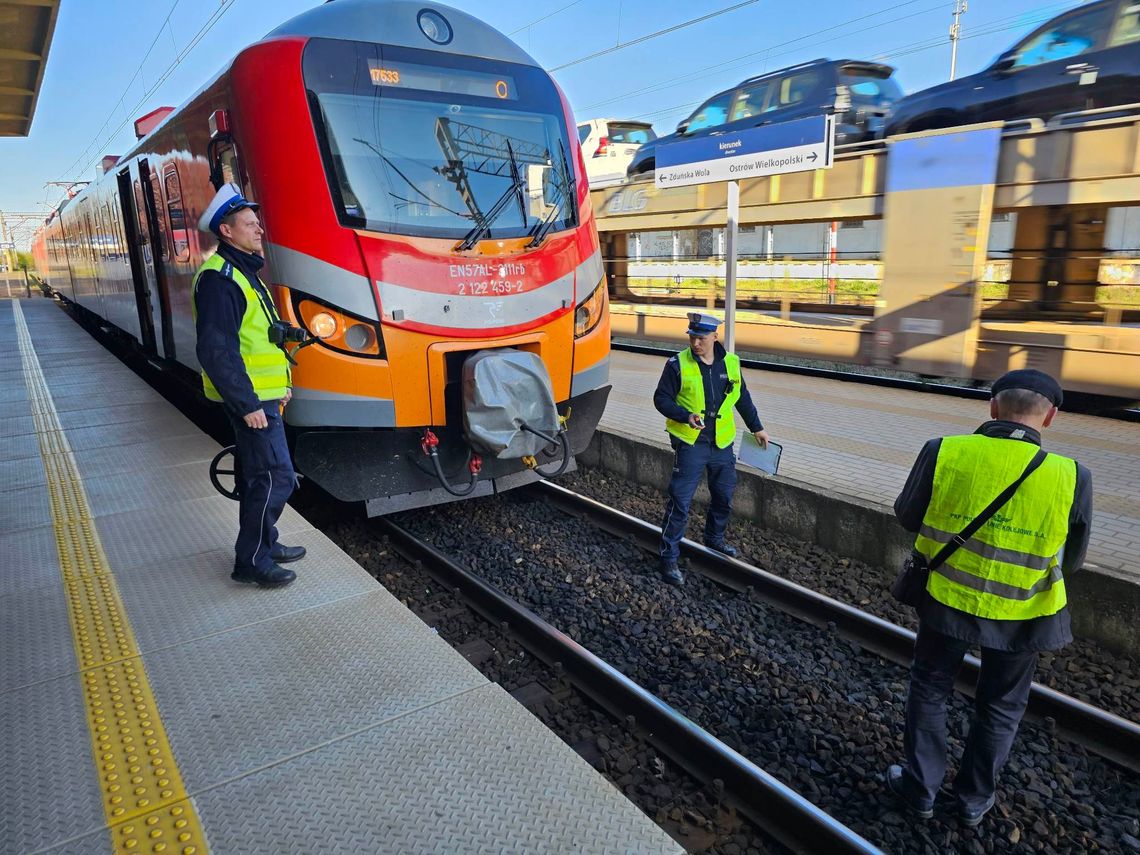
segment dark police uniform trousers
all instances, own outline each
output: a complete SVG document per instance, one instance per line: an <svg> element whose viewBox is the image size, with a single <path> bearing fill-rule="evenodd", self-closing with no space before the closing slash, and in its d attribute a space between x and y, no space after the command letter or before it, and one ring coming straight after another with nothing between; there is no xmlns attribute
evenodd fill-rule
<svg viewBox="0 0 1140 855"><path fill-rule="evenodd" d="M718 544L722 543L731 512L732 498L736 482L735 456L732 444L721 450L707 431L703 431L692 446L670 436L675 453L675 458L664 517L660 555L663 563L675 564L679 557L679 544L685 533L691 502L703 473L707 472L711 499L706 520L704 538L705 544Z"/></svg>
<svg viewBox="0 0 1140 855"><path fill-rule="evenodd" d="M250 428L241 417L228 413L234 432L238 462L238 482L240 490L239 531L235 546L235 569L268 570L274 563L270 554L278 539L276 523L295 487L295 476L285 435L279 402L264 402L262 406L269 424L265 429Z"/></svg>

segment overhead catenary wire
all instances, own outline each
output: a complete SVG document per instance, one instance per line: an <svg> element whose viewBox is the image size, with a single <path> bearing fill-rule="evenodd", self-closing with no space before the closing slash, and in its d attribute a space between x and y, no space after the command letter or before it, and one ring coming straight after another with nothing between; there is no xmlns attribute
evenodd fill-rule
<svg viewBox="0 0 1140 855"><path fill-rule="evenodd" d="M1010 16L991 20L988 24L990 28L985 30L978 30L962 38L968 39L1016 28L1028 26L1048 20L1054 15L1054 10L1072 7L1073 2L1057 3L1038 11L1034 17ZM920 42L913 42L879 54L887 59L911 54L934 48L945 43L941 37L925 39ZM764 52L760 51L715 65L710 66L675 80L698 79L714 75L710 74L702 75L698 73L711 68L720 68L730 66L738 61ZM646 118L670 113L672 111L696 106L701 101L690 101L683 104L637 114L632 118ZM655 85L628 94L622 98L643 92L648 93L665 87ZM854 33L849 32L818 43L827 44ZM937 7L906 16L912 17L943 8L941 4ZM879 24L855 32L867 32L878 28L883 25ZM992 26L1013 20L1015 23L999 27ZM780 57L792 51L785 51L768 58Z"/></svg>
<svg viewBox="0 0 1140 855"><path fill-rule="evenodd" d="M108 112L107 117L102 125L73 164L66 170L66 174L70 174L81 163L108 125L119 108L123 103L131 87L138 78L146 62L149 58L164 30L168 28L170 20L181 0L174 0L164 19L130 79L124 88L114 108Z"/></svg>
<svg viewBox="0 0 1140 855"><path fill-rule="evenodd" d="M1008 16L988 21L989 29L976 31L962 38L967 39L1032 25L1048 20L1055 14L1053 10L1069 8L1074 4L1070 2L1058 3L1037 12L1036 17ZM937 47L945 43L940 36L910 43L879 54L886 59L908 55ZM660 109L650 112L638 114L633 118L643 118L668 113L675 110L696 106L700 101L691 101L684 104ZM826 44L853 33L844 33L843 36L837 36L819 43ZM731 60L708 68L727 66L738 60ZM875 25L856 32L866 32L877 28L882 25ZM1016 23L998 27L992 26L1012 20ZM641 91L651 92L663 87L653 86ZM774 56L779 57L791 52L786 51ZM688 75L684 78L702 79ZM910 17L924 13L913 13ZM937 9L943 9L940 4ZM702 77L713 76L709 74Z"/></svg>
<svg viewBox="0 0 1140 855"><path fill-rule="evenodd" d="M1055 4L1042 10L1037 10L1031 18L1023 15L1007 16L993 19L960 38L964 41L1015 29L1025 29L1049 20L1055 16L1055 10L1073 7L1073 2ZM945 37L941 36L908 43L879 53L879 56L887 60L945 46ZM634 114L629 118L647 119L667 115L673 112L694 107L702 103L702 99ZM819 43L824 44L837 40L844 36L837 36Z"/></svg>
<svg viewBox="0 0 1140 855"><path fill-rule="evenodd" d="M766 48L745 54L688 72L684 74L590 104L581 109L586 111L635 96L665 89L678 82L701 79L713 75L718 70L764 54L766 61L771 58L782 56L791 51L772 54L771 51L801 42L873 17L897 11L908 6L914 5L922 0L908 0L900 4L892 4L875 12L864 15L772 45ZM941 10L943 3L907 15L892 19L891 23ZM849 35L870 31L885 25L881 23L857 31L843 33Z"/></svg>
<svg viewBox="0 0 1140 855"><path fill-rule="evenodd" d="M524 31L535 25L552 17L584 1L582 0L573 0L573 2L569 3L543 16L528 23L509 32L507 36L512 36Z"/></svg>
<svg viewBox="0 0 1140 855"><path fill-rule="evenodd" d="M134 106L128 111L127 116L108 136L95 150L99 151L107 146L124 127L131 121L135 114L143 105L171 75L201 41L238 0L221 0L221 5L212 14L152 86L148 89ZM100 155L97 155L80 168L81 173L92 167Z"/></svg>
<svg viewBox="0 0 1140 855"><path fill-rule="evenodd" d="M745 1L680 23L672 26L585 56L576 59L549 69L550 72L556 72L624 49L677 31L728 13L756 4L760 0L743 0Z"/></svg>

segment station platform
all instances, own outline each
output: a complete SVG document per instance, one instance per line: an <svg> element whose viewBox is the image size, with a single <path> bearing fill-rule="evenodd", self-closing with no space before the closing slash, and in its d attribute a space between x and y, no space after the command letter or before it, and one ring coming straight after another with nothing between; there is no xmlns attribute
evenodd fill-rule
<svg viewBox="0 0 1140 855"><path fill-rule="evenodd" d="M294 584L278 591L245 587L229 580L238 506L212 491L206 465L219 448L49 300L0 301L0 746L0 852L146 852L197 855L207 852L680 852L680 847L500 687L488 681L337 547L288 507L279 524L283 542L308 547Z"/></svg>
<svg viewBox="0 0 1140 855"><path fill-rule="evenodd" d="M745 379L766 429L783 448L779 473L825 492L849 496L890 507L897 496L924 441L937 436L972 432L989 417L988 402L779 372L744 369ZM1140 585L1140 456L1140 424L1062 412L1044 435L1046 448L1074 458L1093 471L1095 523L1086 562ZM653 407L652 396L663 368L664 358L614 350L611 359L611 394L600 427L664 447L669 445L662 419Z"/></svg>

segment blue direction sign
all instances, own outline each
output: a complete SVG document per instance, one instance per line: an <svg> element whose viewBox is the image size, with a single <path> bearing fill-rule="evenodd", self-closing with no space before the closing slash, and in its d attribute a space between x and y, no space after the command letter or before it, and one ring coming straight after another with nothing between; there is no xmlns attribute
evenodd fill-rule
<svg viewBox="0 0 1140 855"><path fill-rule="evenodd" d="M655 183L658 188L676 187L735 180L773 174L813 170L832 167L834 143L834 118L828 114L733 132L721 133L669 144L659 148L656 154Z"/></svg>

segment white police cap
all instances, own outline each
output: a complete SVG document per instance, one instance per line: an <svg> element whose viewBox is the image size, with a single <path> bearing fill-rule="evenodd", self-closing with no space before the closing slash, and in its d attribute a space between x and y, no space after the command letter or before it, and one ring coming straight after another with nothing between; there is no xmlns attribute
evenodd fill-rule
<svg viewBox="0 0 1140 855"><path fill-rule="evenodd" d="M714 316L701 313L688 313L689 328L686 333L691 336L705 336L715 332L722 322Z"/></svg>
<svg viewBox="0 0 1140 855"><path fill-rule="evenodd" d="M217 192L210 204L203 213L199 220L198 225L199 230L213 232L216 236L222 219L226 216L244 208L257 209L261 206L244 198L240 189L236 184L231 182L223 185Z"/></svg>

